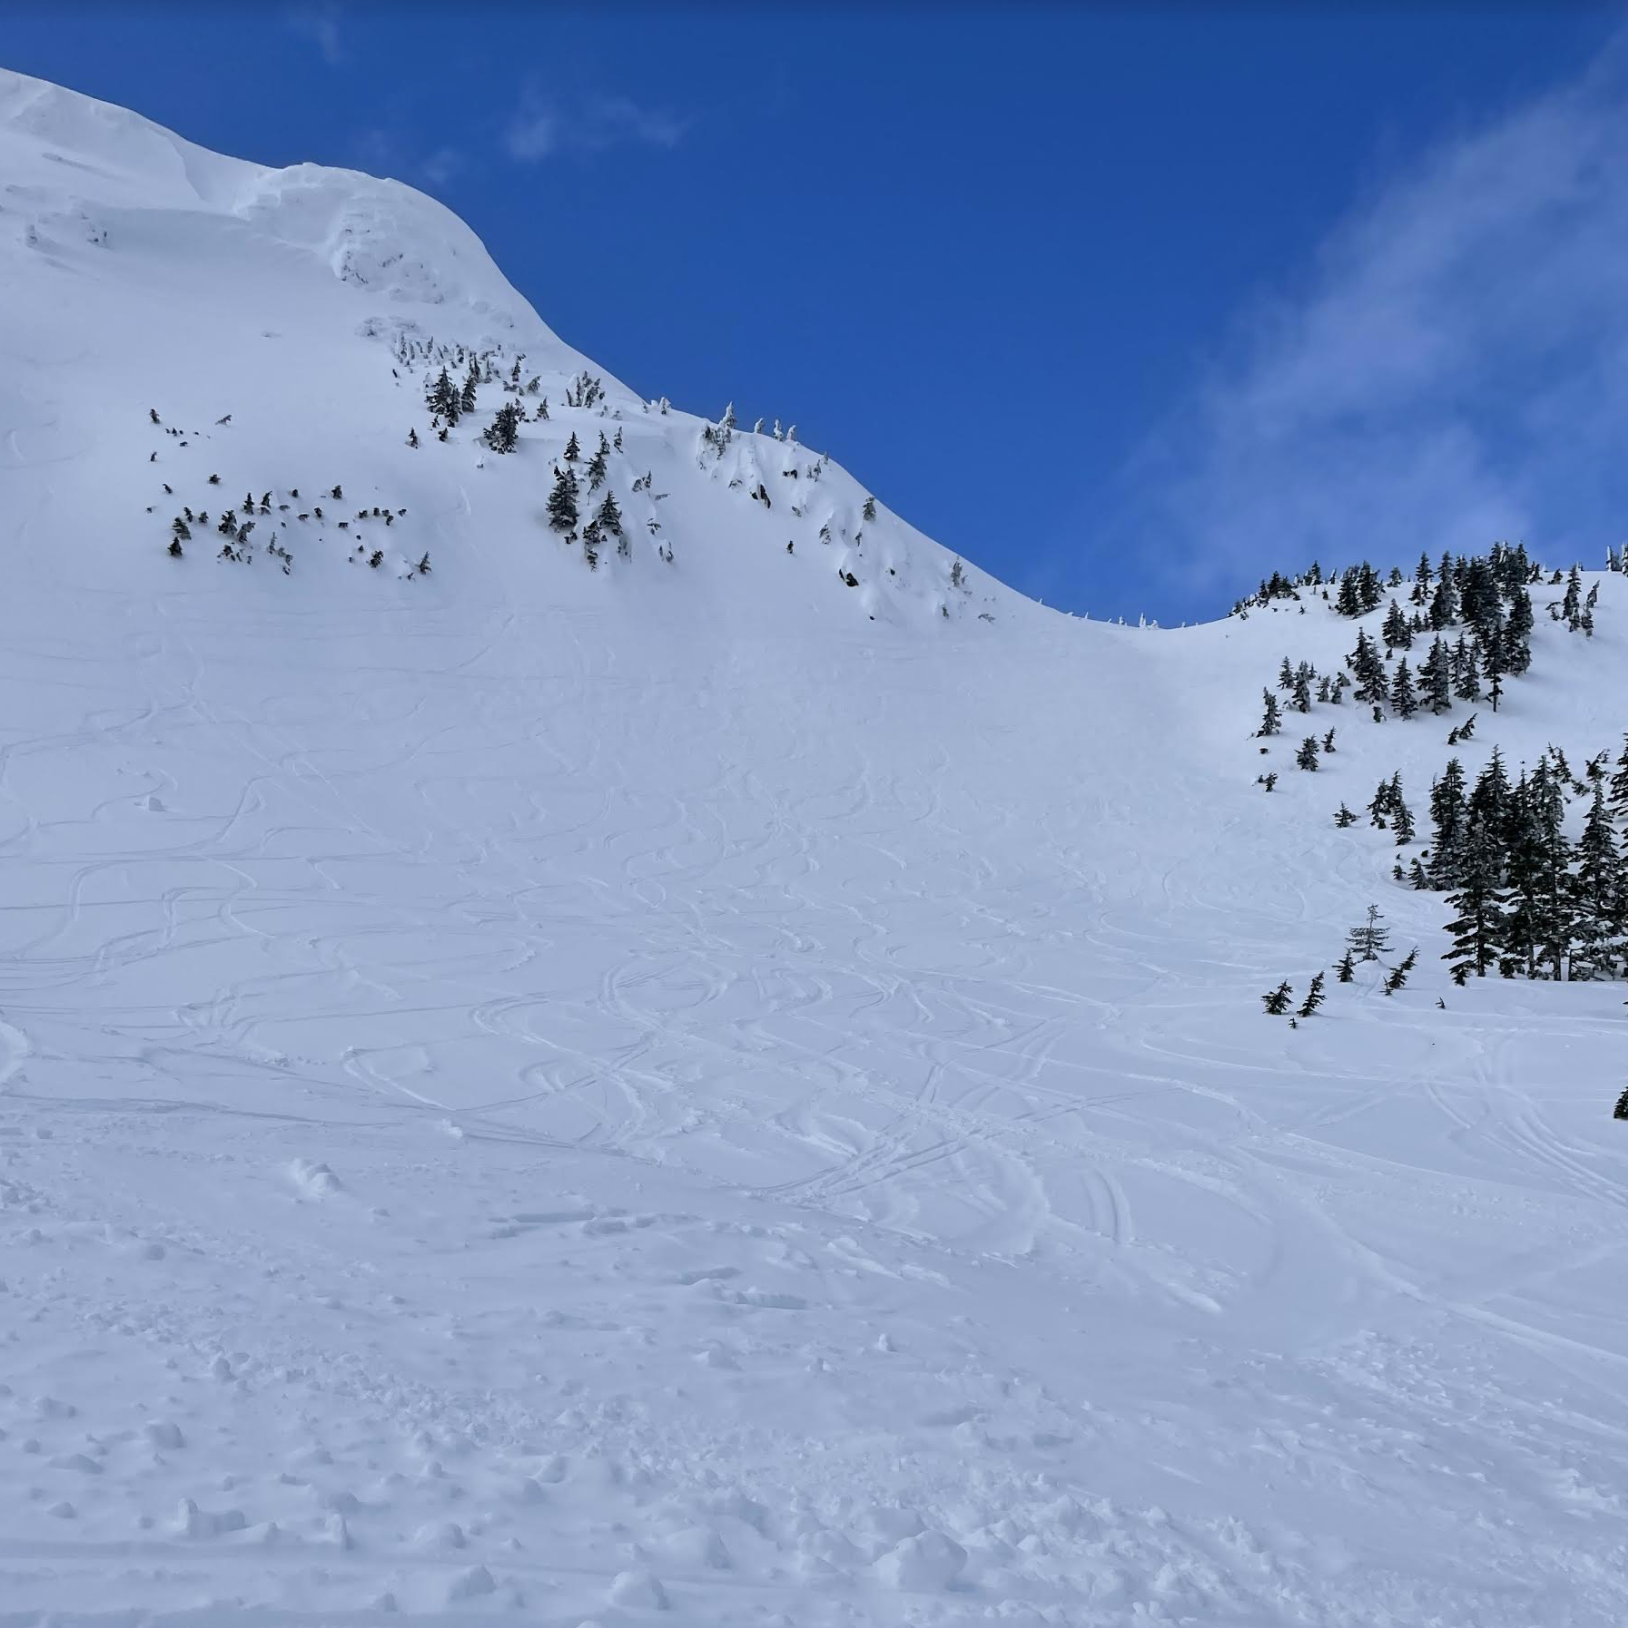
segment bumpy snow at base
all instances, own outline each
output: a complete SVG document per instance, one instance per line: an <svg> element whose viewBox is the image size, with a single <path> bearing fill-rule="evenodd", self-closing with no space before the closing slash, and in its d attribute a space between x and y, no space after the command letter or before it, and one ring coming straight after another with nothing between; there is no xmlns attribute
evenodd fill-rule
<svg viewBox="0 0 1628 1628"><path fill-rule="evenodd" d="M310 166L275 172L208 154L125 112L0 74L0 673L0 1624L461 1624L886 1625L1601 1625L1628 1620L1628 1128L1608 1117L1621 1077L1621 986L1446 980L1442 897L1396 886L1389 833L1330 819L1400 769L1416 812L1448 753L1442 719L1370 724L1354 706L1315 709L1340 746L1313 775L1251 733L1282 656L1337 670L1355 629L1317 600L1179 632L1114 628L1047 612L952 559L827 459L767 430L724 433L607 380L554 337L443 208L399 185ZM1533 668L1457 752L1473 775L1498 743L1513 765L1554 743L1579 760L1621 740L1628 578L1605 575L1592 640L1538 617ZM537 381L513 455L483 447L502 381L440 442L423 403L428 344L479 351ZM1260 993L1332 965L1370 901L1421 967L1391 998L1368 967L1297 1028L1262 1015ZM592 569L545 508L573 432L584 517L611 491L625 522ZM975 452L1024 478L1021 423L993 410ZM591 497L586 466L603 436L623 442ZM166 550L182 505L200 517L178 558ZM975 449L945 445L946 481Z"/></svg>

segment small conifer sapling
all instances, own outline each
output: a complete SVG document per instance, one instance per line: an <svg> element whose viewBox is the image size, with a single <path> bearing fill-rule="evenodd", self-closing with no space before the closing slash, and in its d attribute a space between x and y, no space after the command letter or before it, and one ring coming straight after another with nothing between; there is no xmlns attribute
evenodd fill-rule
<svg viewBox="0 0 1628 1628"><path fill-rule="evenodd" d="M1324 989L1326 975L1325 971L1319 970L1312 979L1306 996L1298 1012L1298 1017L1307 1018L1314 1014L1325 1000Z"/></svg>

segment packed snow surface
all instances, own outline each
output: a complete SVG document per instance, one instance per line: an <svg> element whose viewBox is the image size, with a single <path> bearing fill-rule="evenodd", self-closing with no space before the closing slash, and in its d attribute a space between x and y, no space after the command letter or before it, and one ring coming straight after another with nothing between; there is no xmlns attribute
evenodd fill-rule
<svg viewBox="0 0 1628 1628"><path fill-rule="evenodd" d="M0 74L0 524L7 616L0 671L0 1624L366 1625L415 1614L443 1624L832 1624L1603 1625L1628 1621L1628 1128L1607 1117L1621 1079L1621 988L1445 980L1442 899L1395 886L1388 833L1329 819L1399 768L1416 811L1447 754L1442 720L1370 725L1353 706L1316 709L1341 742L1314 776L1249 737L1283 655L1335 669L1355 630L1316 601L1178 633L1112 628L1050 614L953 561L829 460L744 423L726 438L607 379L584 408L565 405L587 362L548 331L446 210L400 185L307 166L276 172L208 154L126 112ZM1498 742L1514 764L1552 741L1580 759L1621 739L1628 578L1606 576L1592 641L1539 619L1533 670L1459 752L1472 774ZM422 403L427 345L479 348L539 379L514 456L481 446L500 385L440 443ZM1422 965L1391 999L1369 969L1296 1029L1261 1014L1260 992L1331 965L1370 901ZM591 569L543 512L567 438L621 434L607 474L629 534ZM1021 427L993 399L975 454L1025 480ZM253 546L221 559L216 515L253 497ZM179 559L165 553L181 505L208 515Z"/></svg>

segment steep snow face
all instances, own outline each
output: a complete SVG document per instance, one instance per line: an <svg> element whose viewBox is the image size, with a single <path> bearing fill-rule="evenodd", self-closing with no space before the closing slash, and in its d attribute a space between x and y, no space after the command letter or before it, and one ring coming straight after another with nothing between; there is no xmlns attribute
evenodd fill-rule
<svg viewBox="0 0 1628 1628"><path fill-rule="evenodd" d="M497 337L538 350L559 343L510 286L467 226L439 203L400 183L308 164L276 170L213 154L126 110L0 68L0 131L5 137L4 209L38 231L62 220L62 208L90 234L109 231L120 210L177 212L245 223L262 240L261 252L282 244L305 250L337 277L380 302L405 308L430 306L443 337L474 343Z"/></svg>
<svg viewBox="0 0 1628 1628"><path fill-rule="evenodd" d="M439 1621L751 1623L1603 1624L1628 1616L1623 1157L1614 1124L1620 989L1446 983L1440 898L1395 887L1390 833L1330 820L1398 769L1418 815L1450 720L1372 725L1347 701L1303 721L1339 744L1315 775L1292 768L1296 737L1250 738L1281 657L1335 669L1356 631L1315 600L1170 635L1094 626L1046 613L957 562L813 450L642 402L536 323L461 225L406 188L307 166L273 173L206 154L131 115L8 75L0 99L0 529L9 613L0 760L0 1601L16 1620ZM1628 581L1609 576L1591 641L1539 618L1533 670L1459 752L1473 773L1496 742L1517 762L1555 741L1577 762L1617 739ZM1369 969L1296 1029L1260 1015L1260 992L1328 966L1371 900L1422 966L1388 999ZM478 355L477 405L439 440L423 401L427 378ZM549 525L556 467L578 476L577 527ZM482 444L501 405L526 408L514 454ZM611 495L622 517L588 565L588 523Z"/></svg>

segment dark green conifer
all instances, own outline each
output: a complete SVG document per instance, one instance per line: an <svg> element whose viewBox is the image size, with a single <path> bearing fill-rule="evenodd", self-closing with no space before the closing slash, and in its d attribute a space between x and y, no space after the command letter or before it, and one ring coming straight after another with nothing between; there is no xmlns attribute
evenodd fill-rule
<svg viewBox="0 0 1628 1628"><path fill-rule="evenodd" d="M1300 1018L1306 1018L1314 1015L1325 999L1324 990L1326 973L1321 970L1316 973L1311 981L1307 994L1297 1013Z"/></svg>
<svg viewBox="0 0 1628 1628"><path fill-rule="evenodd" d="M568 468L564 470L556 470L555 484L548 501L547 508L550 527L558 532L567 533L574 531L579 521L578 500L578 488L574 472Z"/></svg>

